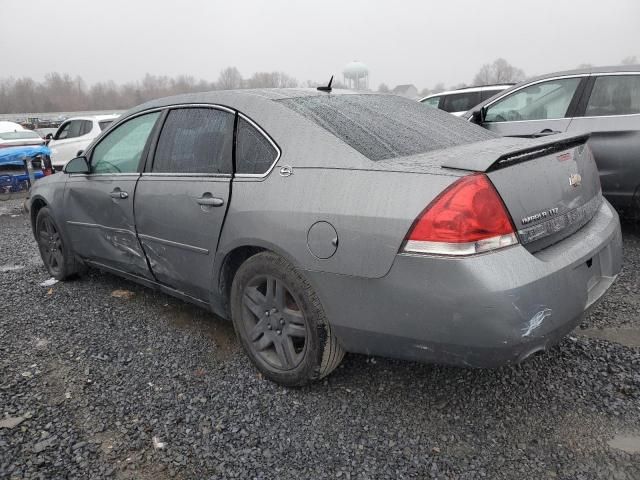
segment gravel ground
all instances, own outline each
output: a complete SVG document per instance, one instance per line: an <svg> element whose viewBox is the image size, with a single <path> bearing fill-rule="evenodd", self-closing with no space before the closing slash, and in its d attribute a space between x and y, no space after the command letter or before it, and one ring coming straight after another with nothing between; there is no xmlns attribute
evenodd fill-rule
<svg viewBox="0 0 640 480"><path fill-rule="evenodd" d="M556 348L519 366L494 370L457 369L352 355L327 380L302 389L284 389L260 378L240 350L230 325L205 311L107 274L92 271L77 281L40 286L48 277L37 254L27 217L20 214L20 201L0 202L0 448L0 478L83 478L154 479L226 478L365 479L397 478L640 479L640 345L628 340L640 332L640 228L625 226L625 269L617 283L579 329ZM131 291L133 296L113 297L113 290ZM598 332L613 335L609 340L597 338ZM610 339L626 339L626 346Z"/></svg>

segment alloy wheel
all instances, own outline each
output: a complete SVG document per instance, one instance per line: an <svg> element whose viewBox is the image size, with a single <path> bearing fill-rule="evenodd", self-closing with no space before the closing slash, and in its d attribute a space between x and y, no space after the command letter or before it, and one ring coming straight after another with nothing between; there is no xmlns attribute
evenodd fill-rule
<svg viewBox="0 0 640 480"><path fill-rule="evenodd" d="M269 275L260 275L251 280L244 290L242 297L242 318L246 334L247 342L258 358L262 360L269 368L281 371L294 369L303 361L306 347L308 334L304 315L297 300L281 279Z"/></svg>
<svg viewBox="0 0 640 480"><path fill-rule="evenodd" d="M51 273L55 275L60 273L64 265L64 258L62 240L58 231L50 218L46 217L41 220L38 231L38 243L42 258Z"/></svg>

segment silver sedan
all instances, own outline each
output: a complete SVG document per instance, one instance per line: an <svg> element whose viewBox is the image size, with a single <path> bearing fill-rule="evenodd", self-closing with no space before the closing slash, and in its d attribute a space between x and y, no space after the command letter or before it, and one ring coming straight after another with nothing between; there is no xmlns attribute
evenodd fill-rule
<svg viewBox="0 0 640 480"><path fill-rule="evenodd" d="M476 367L489 367L520 361L555 344L580 321L584 313L611 286L621 267L621 237L618 216L602 196L596 167L585 136L560 135L537 140L502 138L466 121L401 97L342 91L290 90L248 90L192 94L153 101L128 111L61 172L36 183L31 193L30 208L34 234L47 269L59 280L78 274L87 266L96 267L194 303L232 320L248 357L268 378L286 385L300 385L329 374L349 352Z"/></svg>

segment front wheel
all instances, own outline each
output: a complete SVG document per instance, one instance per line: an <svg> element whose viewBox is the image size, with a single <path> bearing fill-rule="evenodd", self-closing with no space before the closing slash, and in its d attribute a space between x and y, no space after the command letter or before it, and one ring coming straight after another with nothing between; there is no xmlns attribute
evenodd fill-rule
<svg viewBox="0 0 640 480"><path fill-rule="evenodd" d="M262 252L248 259L239 269L233 281L231 291L231 314L235 329L246 353L259 370L270 380L288 386L298 386L326 376L338 366L345 353L332 333L319 300L312 288L295 267L281 257L271 252Z"/></svg>
<svg viewBox="0 0 640 480"><path fill-rule="evenodd" d="M52 216L48 207L42 207L37 215L35 233L40 253L44 264L50 274L58 280L64 280L80 272L80 268L73 253L65 243L58 227Z"/></svg>

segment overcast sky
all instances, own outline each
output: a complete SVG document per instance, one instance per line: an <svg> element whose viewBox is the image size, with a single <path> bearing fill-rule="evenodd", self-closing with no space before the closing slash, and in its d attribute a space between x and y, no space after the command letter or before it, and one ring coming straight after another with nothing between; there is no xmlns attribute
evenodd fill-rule
<svg viewBox="0 0 640 480"><path fill-rule="evenodd" d="M470 81L481 66L501 56L530 75L572 68L584 63L597 65L618 64L623 57L635 55L640 59L640 0L520 0L369 1L359 0L269 1L215 0L115 0L99 1L77 0L0 0L0 76L30 76L40 80L50 71L80 75L90 83L101 80L129 81L141 79L145 74L170 75L186 74L214 81L223 67L236 66L245 77L256 71L284 71L301 81L328 79L332 72L341 76L343 65L356 58L370 68L370 85L412 83L420 89L442 81L448 86Z"/></svg>

